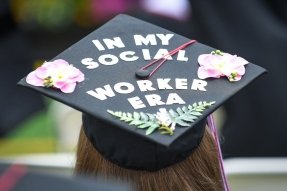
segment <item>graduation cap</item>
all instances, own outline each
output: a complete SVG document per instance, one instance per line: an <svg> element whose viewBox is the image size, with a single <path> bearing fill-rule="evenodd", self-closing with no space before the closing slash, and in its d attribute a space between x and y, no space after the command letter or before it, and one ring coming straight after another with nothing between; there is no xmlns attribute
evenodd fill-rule
<svg viewBox="0 0 287 191"><path fill-rule="evenodd" d="M20 85L30 88L83 112L83 120L84 132L96 149L107 159L114 163L126 168L148 170L157 170L168 166L184 159L199 145L205 129L205 119L228 99L259 76L264 73L265 69L250 63L241 57L223 52L184 37L154 25L126 15L119 15L114 18L39 68L20 81Z"/></svg>
<svg viewBox="0 0 287 191"><path fill-rule="evenodd" d="M77 191L81 190L90 191L129 191L130 187L126 184L117 182L114 182L111 180L103 182L101 178L94 178L81 176L73 177L67 177L51 174L46 173L34 172L30 170L25 166L15 164L11 166L1 165L0 168L0 190L3 191L52 191Z"/></svg>

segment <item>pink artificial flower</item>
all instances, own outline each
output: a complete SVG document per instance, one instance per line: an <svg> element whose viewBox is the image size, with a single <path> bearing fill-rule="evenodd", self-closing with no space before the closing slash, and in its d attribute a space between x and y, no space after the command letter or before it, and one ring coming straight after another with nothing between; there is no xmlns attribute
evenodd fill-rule
<svg viewBox="0 0 287 191"><path fill-rule="evenodd" d="M76 82L80 82L84 81L84 74L78 69L71 65L67 62L65 60L59 59L51 62L46 62L40 67L28 74L26 81L29 84L36 86L47 87L51 87L59 89L63 92L66 93L72 93L74 90L76 86Z"/></svg>
<svg viewBox="0 0 287 191"><path fill-rule="evenodd" d="M200 66L198 69L198 76L200 79L204 79L212 77L213 78L219 78L222 76L226 76L229 80L230 81L239 81L241 78L245 73L245 67L244 65L248 64L248 61L240 57L226 53L224 53L218 50L214 51L213 51L209 54L203 54L198 57L198 62Z"/></svg>

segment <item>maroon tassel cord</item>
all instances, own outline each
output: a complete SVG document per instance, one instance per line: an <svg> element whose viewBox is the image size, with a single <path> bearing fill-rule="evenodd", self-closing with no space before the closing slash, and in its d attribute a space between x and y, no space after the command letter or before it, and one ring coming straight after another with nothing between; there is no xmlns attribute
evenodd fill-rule
<svg viewBox="0 0 287 191"><path fill-rule="evenodd" d="M167 58L177 53L178 51L183 49L196 42L196 40L190 40L190 41L169 52L166 55L162 56L162 58L155 60L151 62L145 66L141 68L136 72L136 76L141 79L147 79L153 75L162 65L166 62ZM157 63L159 62L158 66L151 71L151 72L146 69Z"/></svg>

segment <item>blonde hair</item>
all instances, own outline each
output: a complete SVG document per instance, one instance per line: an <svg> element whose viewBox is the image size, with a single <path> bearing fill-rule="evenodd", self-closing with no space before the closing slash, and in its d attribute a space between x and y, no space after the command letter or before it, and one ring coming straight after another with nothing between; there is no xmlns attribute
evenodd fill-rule
<svg viewBox="0 0 287 191"><path fill-rule="evenodd" d="M99 176L103 177L105 179L113 178L130 183L135 190L140 191L201 191L205 190L212 191L222 191L223 187L220 170L218 156L213 137L206 128L202 141L198 147L189 157L182 161L163 169L154 172L134 170L126 169L118 166L105 159L93 146L86 136L82 126L79 138L77 152L77 157L75 169L75 174L85 174Z"/></svg>

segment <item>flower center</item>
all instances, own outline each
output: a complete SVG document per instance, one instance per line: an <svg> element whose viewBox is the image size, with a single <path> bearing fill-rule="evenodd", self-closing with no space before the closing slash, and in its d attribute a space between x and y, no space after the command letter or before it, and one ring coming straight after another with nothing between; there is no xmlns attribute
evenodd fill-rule
<svg viewBox="0 0 287 191"><path fill-rule="evenodd" d="M238 72L233 72L229 75L231 76L228 76L228 79L231 81L235 81L238 74L236 73Z"/></svg>
<svg viewBox="0 0 287 191"><path fill-rule="evenodd" d="M225 64L225 62L221 62L217 64L216 67L221 70L222 69L224 68Z"/></svg>
<svg viewBox="0 0 287 191"><path fill-rule="evenodd" d="M58 76L58 79L62 79L63 77L62 73L61 75L60 73Z"/></svg>
<svg viewBox="0 0 287 191"><path fill-rule="evenodd" d="M156 117L157 120L160 125L160 130L164 130L170 135L172 135L174 132L176 123L175 125L174 121L173 123L170 116L166 110L166 109L161 108L159 112L157 112Z"/></svg>
<svg viewBox="0 0 287 191"><path fill-rule="evenodd" d="M51 76L49 76L45 78L43 83L45 88L46 86L48 88L53 86L53 81Z"/></svg>

